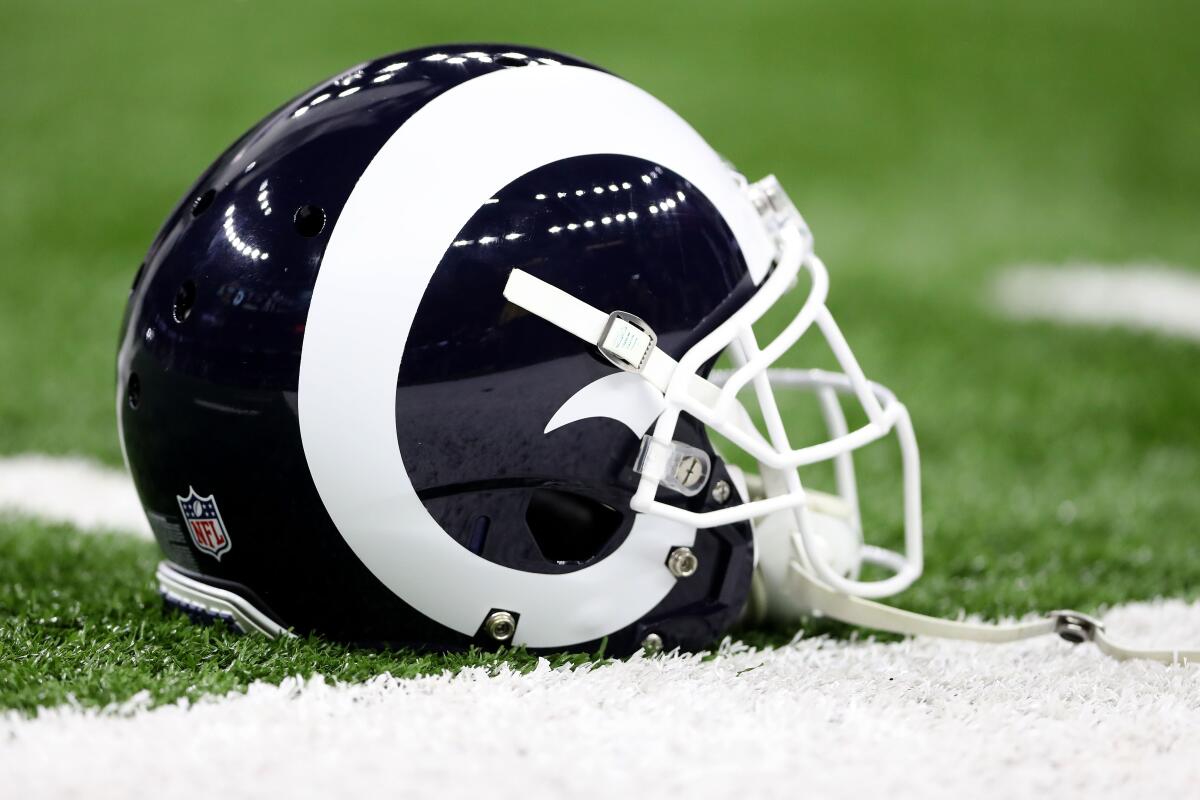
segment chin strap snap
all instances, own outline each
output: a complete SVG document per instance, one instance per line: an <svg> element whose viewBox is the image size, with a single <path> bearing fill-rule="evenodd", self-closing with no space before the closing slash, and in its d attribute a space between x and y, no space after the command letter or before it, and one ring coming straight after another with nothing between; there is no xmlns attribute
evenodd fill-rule
<svg viewBox="0 0 1200 800"><path fill-rule="evenodd" d="M1053 611L1042 618L1024 622L1000 624L965 622L932 617L903 610L838 592L812 578L798 564L792 563L793 587L804 604L813 611L849 624L904 635L916 635L988 643L1006 643L1054 634L1073 644L1093 642L1102 653L1118 660L1138 659L1170 664L1200 662L1200 650L1132 648L1120 645L1110 639L1102 622L1086 614L1069 610Z"/></svg>

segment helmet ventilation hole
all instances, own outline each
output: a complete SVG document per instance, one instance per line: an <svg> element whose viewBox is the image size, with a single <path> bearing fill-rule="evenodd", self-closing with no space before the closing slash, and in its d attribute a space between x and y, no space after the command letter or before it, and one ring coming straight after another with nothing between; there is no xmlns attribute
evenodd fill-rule
<svg viewBox="0 0 1200 800"><path fill-rule="evenodd" d="M193 281L187 280L180 285L175 297L173 309L173 318L178 323L182 323L188 319L195 303L196 295L196 286Z"/></svg>
<svg viewBox="0 0 1200 800"><path fill-rule="evenodd" d="M214 189L209 189L195 198L192 204L191 213L193 217L198 217L204 213L212 204L216 193Z"/></svg>
<svg viewBox="0 0 1200 800"><path fill-rule="evenodd" d="M494 62L504 67L523 67L529 65L530 62L528 58L509 53L496 55L493 59Z"/></svg>
<svg viewBox="0 0 1200 800"><path fill-rule="evenodd" d="M297 208L294 217L294 225L297 232L302 236L308 238L314 237L320 234L326 225L326 215L322 208L312 205L304 205Z"/></svg>
<svg viewBox="0 0 1200 800"><path fill-rule="evenodd" d="M127 384L126 397L129 408L136 411L140 407L141 391L140 379L137 373L132 373L129 378Z"/></svg>

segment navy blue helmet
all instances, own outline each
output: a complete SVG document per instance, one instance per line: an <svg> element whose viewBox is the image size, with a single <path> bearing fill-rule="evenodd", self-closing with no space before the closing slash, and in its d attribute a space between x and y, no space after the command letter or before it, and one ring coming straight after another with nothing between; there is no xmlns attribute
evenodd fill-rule
<svg viewBox="0 0 1200 800"><path fill-rule="evenodd" d="M938 620L874 602L911 586L923 564L919 457L909 413L890 391L866 378L825 303L830 281L803 220L773 176L749 184L668 107L614 75L559 53L500 44L412 50L356 66L286 103L236 141L194 184L160 230L133 282L118 355L117 420L127 463L164 558L156 575L165 600L195 616L274 636L315 634L346 643L448 650L477 646L609 652L707 647L740 619L795 620L813 611L868 628L997 642L1055 633L1072 642L1092 641L1115 658L1199 659L1200 652L1122 648L1089 616L1068 610L1005 626ZM892 433L899 443L903 496L901 552L864 543L853 452ZM826 342L840 370L775 368L776 362L807 333ZM794 398L781 408L780 390L802 390L818 407L826 428L814 443L795 446ZM805 467L831 464L835 490L817 492L800 481ZM760 342L754 325L801 294L774 337ZM865 421L851 429L842 405L847 398ZM739 468L718 452L714 442L743 453ZM882 579L859 578L864 563L882 570Z"/></svg>
<svg viewBox="0 0 1200 800"><path fill-rule="evenodd" d="M635 86L577 59L540 49L481 44L424 48L362 63L284 104L241 137L200 176L160 230L133 282L118 358L118 418L125 456L164 558L157 575L163 596L192 613L274 635L315 634L350 643L444 649L514 644L540 650L704 647L728 630L756 597L785 592L793 566L846 593L880 597L919 575L919 524L905 556L862 546L849 451L907 424L907 415L887 390L865 381L824 306L825 276L802 220L772 178L751 185L668 108ZM773 381L816 391L832 433L828 442L794 450L781 423L767 369L802 332L815 326L829 339L846 372L776 375ZM780 338L759 346L751 325L789 292L805 269L809 296ZM833 459L840 491L823 496L799 486L798 466ZM709 438L713 428L759 465L749 476L726 461ZM850 432L835 395L858 398L869 424ZM856 580L863 560L889 565L897 574L881 583ZM765 431L754 424L738 396L753 391L764 413ZM763 554L784 552L756 575L756 526ZM726 379L710 373L723 353L736 368Z"/></svg>

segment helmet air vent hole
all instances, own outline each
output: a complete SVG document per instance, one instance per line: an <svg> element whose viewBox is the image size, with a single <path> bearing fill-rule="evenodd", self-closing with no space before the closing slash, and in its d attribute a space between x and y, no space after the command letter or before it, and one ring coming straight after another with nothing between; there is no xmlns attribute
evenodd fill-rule
<svg viewBox="0 0 1200 800"><path fill-rule="evenodd" d="M132 373L128 379L126 395L129 408L135 411L140 407L141 391L140 379L137 373Z"/></svg>
<svg viewBox="0 0 1200 800"><path fill-rule="evenodd" d="M216 190L210 189L195 198L192 204L191 213L193 217L198 217L204 213L212 204L215 198Z"/></svg>
<svg viewBox="0 0 1200 800"><path fill-rule="evenodd" d="M622 522L622 515L615 510L590 498L558 490L540 489L532 492L526 514L527 525L542 555L548 560L559 563L585 562L597 556L613 538Z"/></svg>
<svg viewBox="0 0 1200 800"><path fill-rule="evenodd" d="M511 53L504 53L498 55L493 58L493 62L505 67L522 67L526 66L530 63L528 58Z"/></svg>
<svg viewBox="0 0 1200 800"><path fill-rule="evenodd" d="M173 311L173 318L178 323L182 323L188 319L195 303L196 295L196 286L193 281L189 280L183 282L177 291L174 302Z"/></svg>
<svg viewBox="0 0 1200 800"><path fill-rule="evenodd" d="M314 237L321 233L326 223L326 215L322 208L312 205L304 205L297 208L294 217L294 225L297 232L302 236L308 238Z"/></svg>

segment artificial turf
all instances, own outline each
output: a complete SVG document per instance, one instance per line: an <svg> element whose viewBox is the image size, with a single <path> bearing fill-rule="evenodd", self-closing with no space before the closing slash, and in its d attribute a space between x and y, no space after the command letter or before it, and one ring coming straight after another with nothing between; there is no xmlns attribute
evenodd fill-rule
<svg viewBox="0 0 1200 800"><path fill-rule="evenodd" d="M90 706L118 703L146 691L154 704L241 689L254 680L279 681L287 676L321 674L348 681L364 680L385 671L401 678L469 666L490 666L504 663L516 669L533 668L538 658L522 651L498 653L475 651L450 655L430 655L404 651L382 652L344 647L314 639L280 639L240 635L223 624L194 626L182 614L165 608L149 576L158 559L157 546L125 535L81 536L69 529L10 522L0 525L0 621L0 707L29 711L70 701ZM552 664L583 663L599 659L602 653L552 656Z"/></svg>
<svg viewBox="0 0 1200 800"><path fill-rule="evenodd" d="M130 281L162 218L197 174L233 139L279 102L344 67L383 53L434 41L517 41L563 49L605 65L669 102L751 178L775 171L805 213L832 274L830 305L870 376L890 386L910 406L922 447L928 536L926 576L897 602L928 613L1016 614L1064 606L1084 608L1163 595L1195 596L1200 574L1200 347L1149 335L1012 322L994 316L987 304L988 283L1006 264L1082 260L1200 265L1200 49L1195 40L1200 8L1188 2L1104 3L730 3L707 1L682 4L607 3L531 4L80 3L6 4L0 29L1 179L0 192L0 453L78 453L119 465L111 402L117 328ZM0 523L0 706L27 710L68 699L102 705L147 690L160 702L311 671L350 681L383 671L401 675L471 663L495 663L492 654L440 657L358 651L310 640L272 642L189 625L162 610L152 588L153 545L10 519ZM867 523L888 542L897 542L895 449L881 444L863 455ZM784 362L795 367L823 357L806 346ZM745 634L760 643L786 640L787 632Z"/></svg>

